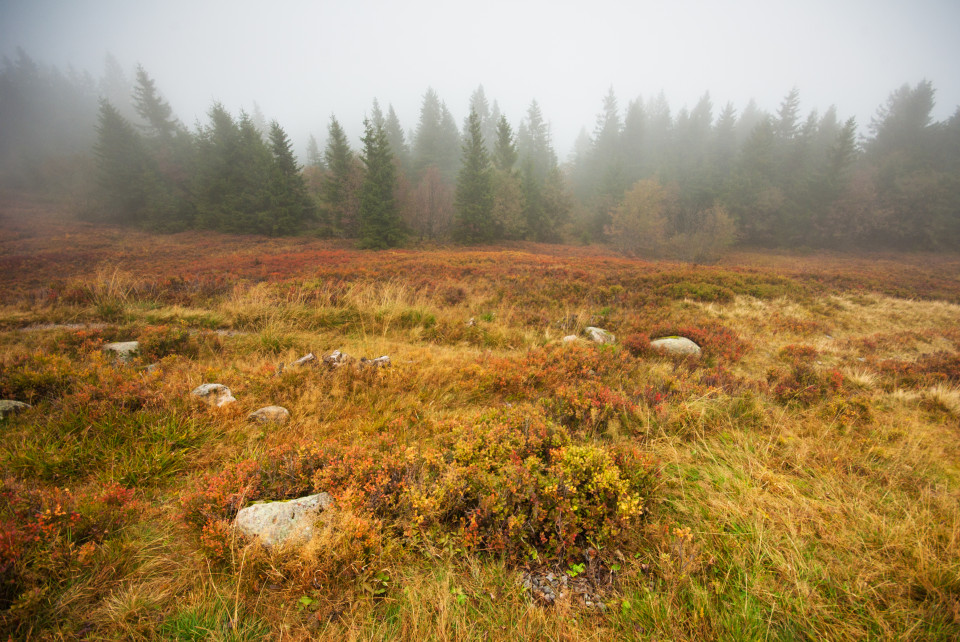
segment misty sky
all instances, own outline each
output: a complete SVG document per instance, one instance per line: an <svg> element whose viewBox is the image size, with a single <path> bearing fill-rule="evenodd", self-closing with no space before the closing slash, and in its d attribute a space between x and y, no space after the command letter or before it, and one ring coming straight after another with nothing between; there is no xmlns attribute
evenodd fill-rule
<svg viewBox="0 0 960 642"><path fill-rule="evenodd" d="M806 0L646 1L582 0L461 2L454 0L378 1L367 0L331 1L279 0L273 2L181 0L0 0L0 51L8 57L21 45L35 60L102 73L104 56L110 51L129 71L139 61L151 75L182 121L191 126L218 100L234 113L257 102L268 119L278 119L301 150L310 132L323 142L330 114L335 114L355 140L374 97L394 105L408 134L416 126L422 93L433 86L460 123L465 116L470 93L481 83L516 127L531 99L536 98L551 125L558 154L565 158L582 125L592 131L604 95L612 85L623 109L631 98L664 92L674 109L692 105L709 89L716 114L728 99L741 109L751 97L772 113L792 86L799 88L803 112L836 104L841 118L856 116L862 131L893 88L929 78L938 92L934 118L945 119L960 105L960 3L956 0Z"/></svg>

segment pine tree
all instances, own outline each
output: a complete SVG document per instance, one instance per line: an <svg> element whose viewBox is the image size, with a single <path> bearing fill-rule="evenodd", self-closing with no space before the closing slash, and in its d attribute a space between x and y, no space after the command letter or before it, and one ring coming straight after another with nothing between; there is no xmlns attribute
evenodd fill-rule
<svg viewBox="0 0 960 642"><path fill-rule="evenodd" d="M458 175L455 202L456 215L454 233L455 240L461 243L486 243L494 238L493 199L490 162L482 135L480 114L472 110L467 121L467 130L464 134L463 157L460 171Z"/></svg>
<svg viewBox="0 0 960 642"><path fill-rule="evenodd" d="M365 173L360 196L360 247L367 249L382 249L396 246L404 241L406 235L394 193L397 185L396 172L385 129L381 126L375 126L368 118L364 122L365 134L363 138L364 150L362 159L365 166Z"/></svg>

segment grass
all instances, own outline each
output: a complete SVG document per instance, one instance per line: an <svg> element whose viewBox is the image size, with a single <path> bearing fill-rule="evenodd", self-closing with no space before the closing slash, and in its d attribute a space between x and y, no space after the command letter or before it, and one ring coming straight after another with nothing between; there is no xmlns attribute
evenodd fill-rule
<svg viewBox="0 0 960 642"><path fill-rule="evenodd" d="M463 253L441 249L362 253L339 244L305 239L163 236L84 226L28 201L6 204L2 259L9 282L0 302L0 396L28 401L34 408L3 420L0 447L0 634L17 639L553 639L956 639L960 634L960 291L957 256L734 254L712 268L626 260L597 249L522 244ZM268 551L237 538L228 521L243 502L319 491L333 492L340 509L318 523L316 540L300 550ZM549 604L522 587L523 574L575 574L593 597L571 591ZM291 367L298 357L339 349L358 358L391 355L386 369ZM643 348L650 333L690 335L705 349L700 361L675 360ZM189 399L190 389L212 380L229 385L238 402L215 410ZM117 340L140 340L142 354L125 367L114 364L99 347ZM246 414L271 403L289 408L293 419L281 427L249 423ZM599 324L621 340L614 347L559 341Z"/></svg>

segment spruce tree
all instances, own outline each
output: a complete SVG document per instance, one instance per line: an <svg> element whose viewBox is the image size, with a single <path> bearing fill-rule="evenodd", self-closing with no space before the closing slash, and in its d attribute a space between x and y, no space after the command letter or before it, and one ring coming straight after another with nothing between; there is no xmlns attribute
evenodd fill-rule
<svg viewBox="0 0 960 642"><path fill-rule="evenodd" d="M455 202L456 215L454 233L455 240L461 243L483 243L491 241L494 237L493 196L490 172L491 168L481 131L481 119L477 111L471 111L467 121L467 130L464 136L463 152L461 168L458 175Z"/></svg>
<svg viewBox="0 0 960 642"><path fill-rule="evenodd" d="M100 198L108 220L121 223L143 224L147 215L148 195L144 178L149 175L149 159L143 140L133 127L110 102L101 99L96 141L94 151L98 172L98 183Z"/></svg>
<svg viewBox="0 0 960 642"><path fill-rule="evenodd" d="M320 169L325 169L323 159L316 139L313 134L310 134L308 138L307 149L307 162L308 166Z"/></svg>
<svg viewBox="0 0 960 642"><path fill-rule="evenodd" d="M382 249L397 246L405 240L405 231L394 192L397 184L396 172L385 129L382 125L376 126L368 119L364 119L365 134L363 138L364 150L362 158L365 168L365 173L360 196L360 247L367 249Z"/></svg>
<svg viewBox="0 0 960 642"><path fill-rule="evenodd" d="M167 140L171 139L180 127L179 123L173 116L172 108L160 96L153 81L142 66L138 66L136 73L136 83L133 94L135 110L146 124L145 130L153 137Z"/></svg>
<svg viewBox="0 0 960 642"><path fill-rule="evenodd" d="M271 171L270 194L270 208L268 218L269 234L291 234L303 229L304 224L314 216L314 209L312 201L308 195L306 185L295 160L290 141L285 132L275 120L270 125L269 138L273 160Z"/></svg>
<svg viewBox="0 0 960 642"><path fill-rule="evenodd" d="M403 128L395 111L392 105L389 105L387 115L385 121L385 127L392 154L405 173L409 171L409 147L406 142Z"/></svg>
<svg viewBox="0 0 960 642"><path fill-rule="evenodd" d="M517 161L518 154L511 127L505 116L501 115L496 127L496 142L494 147L493 160L494 166L499 170L507 172L512 171Z"/></svg>
<svg viewBox="0 0 960 642"><path fill-rule="evenodd" d="M326 204L329 221L335 234L344 237L349 237L355 234L357 230L351 217L349 205L351 198L351 177L353 166L353 155L343 129L336 118L331 116L328 132L328 140L324 155L328 171L322 186L322 194Z"/></svg>

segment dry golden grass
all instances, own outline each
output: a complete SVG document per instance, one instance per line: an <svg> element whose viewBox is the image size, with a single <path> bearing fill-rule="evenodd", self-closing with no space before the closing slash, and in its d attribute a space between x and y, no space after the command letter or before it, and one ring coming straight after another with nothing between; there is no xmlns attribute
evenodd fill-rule
<svg viewBox="0 0 960 642"><path fill-rule="evenodd" d="M139 244L180 265L171 244L190 241L134 233L125 261L114 256L118 238L97 238L81 226L68 228L90 259L57 299L38 298L36 281L18 281L0 311L0 383L6 391L38 390L36 409L4 421L0 463L4 478L47 493L84 491L129 478L142 508L112 533L96 533L87 549L33 546L15 562L20 596L0 595L0 631L15 638L60 639L596 640L617 639L956 639L960 630L960 389L947 360L931 371L909 370L925 358L960 351L960 306L941 278L932 301L893 297L882 282L924 283L923 258L885 256L871 272L869 258L832 256L818 269L816 257L736 255L716 269L630 262L598 251L524 245L462 255L445 251L367 254L303 239L266 241L262 248L232 236L206 241L219 266L238 264L221 282L164 280L177 272L139 270ZM525 396L491 386L498 369L520 368L530 354L592 324L607 327L623 340L656 324L727 329L746 343L742 358L726 356L713 345L698 365L613 347L600 354L627 364L611 372L566 374L560 384L585 393L594 378L637 404L635 413L577 437L603 448L636 443L657 462L659 478L647 520L628 536L620 557L604 549L605 562L619 567L598 608L566 598L544 607L519 584L525 566L425 533L403 534L408 525L376 522L377 545L361 556L350 533L374 523L369 515L340 512L303 552L271 553L233 539L224 558L204 552L200 533L181 519L181 497L201 479L245 459L262 460L283 444L366 444L390 437L400 446L426 446L445 436L448 425L500 407L535 407L559 396L558 384L543 385ZM163 356L155 373L115 366L98 351L102 342L147 336L159 326L194 352ZM358 358L390 355L392 367L373 371L289 365L308 351L320 356L337 349ZM732 287L729 300L641 297L629 288L672 286L678 281ZM215 410L186 398L188 390L209 380L228 384L239 401ZM253 425L246 414L273 403L292 411L289 425ZM797 401L776 392L781 385L823 385L819 393ZM0 247L44 252L42 239L6 236ZM97 397L88 382L117 381L129 391ZM19 329L48 322L105 324L91 328ZM956 266L955 257L929 259L938 279ZM0 526L13 523L13 499L0 500ZM167 450L179 453L170 468L147 465ZM563 572L573 560L548 560L539 571ZM146 406L114 413L123 394ZM757 294L735 291L738 280L757 279ZM282 253L314 258L286 268ZM386 590L375 594L363 587L372 579ZM601 271L599 276L583 277L584 264ZM151 432L169 418L169 433ZM145 423L127 426L139 412Z"/></svg>

